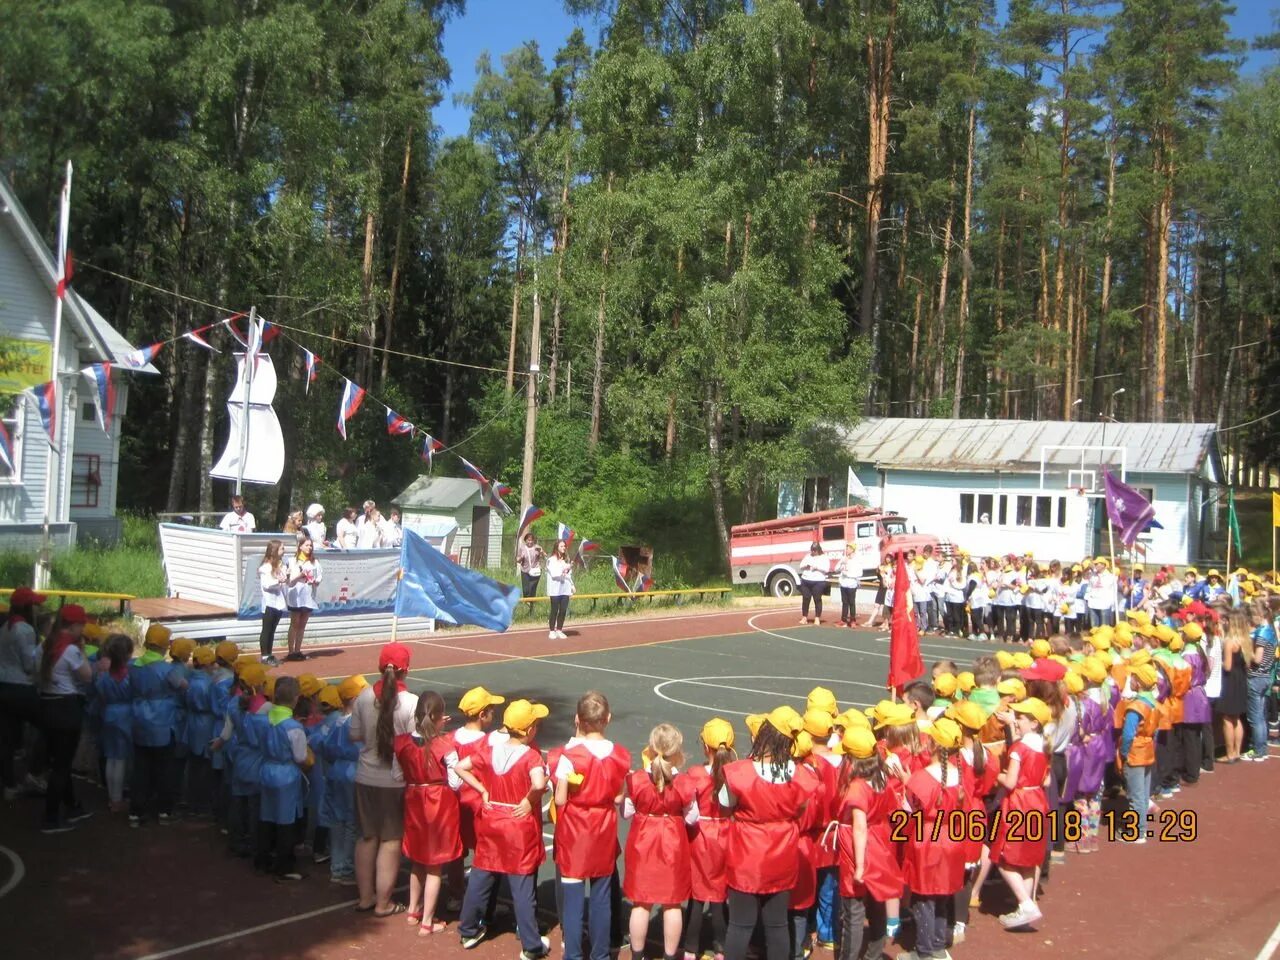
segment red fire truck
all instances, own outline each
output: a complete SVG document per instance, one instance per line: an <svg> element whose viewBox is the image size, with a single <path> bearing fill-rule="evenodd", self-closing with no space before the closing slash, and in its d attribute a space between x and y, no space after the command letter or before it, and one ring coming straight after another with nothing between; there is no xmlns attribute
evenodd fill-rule
<svg viewBox="0 0 1280 960"><path fill-rule="evenodd" d="M866 577L871 577L882 560L901 550L914 549L918 551L928 544L945 553L947 545L934 536L910 532L906 517L866 507L832 509L772 520L736 525L731 529L731 567L734 583L761 583L766 592L777 597L791 596L798 588L800 563L814 542L820 543L824 553L833 563L844 554L846 543L853 542L857 548L856 555Z"/></svg>

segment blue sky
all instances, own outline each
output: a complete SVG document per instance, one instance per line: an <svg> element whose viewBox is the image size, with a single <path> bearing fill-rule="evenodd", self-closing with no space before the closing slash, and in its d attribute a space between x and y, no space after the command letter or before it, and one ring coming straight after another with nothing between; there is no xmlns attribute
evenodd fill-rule
<svg viewBox="0 0 1280 960"><path fill-rule="evenodd" d="M469 122L469 110L453 103L456 93L469 92L475 83L475 61L483 51L489 51L496 64L502 55L530 39L536 40L544 59L548 64L576 25L583 27L589 45L594 49L598 43L601 25L588 18L577 21L565 12L562 0L466 0L466 13L447 24L444 33L444 53L451 66L452 82L445 92L444 101L435 111L434 120L446 136L466 134ZM1247 40L1273 30L1272 4L1263 0L1237 0L1237 12L1231 19L1234 36ZM1251 53L1244 71L1249 74L1276 62L1276 53Z"/></svg>

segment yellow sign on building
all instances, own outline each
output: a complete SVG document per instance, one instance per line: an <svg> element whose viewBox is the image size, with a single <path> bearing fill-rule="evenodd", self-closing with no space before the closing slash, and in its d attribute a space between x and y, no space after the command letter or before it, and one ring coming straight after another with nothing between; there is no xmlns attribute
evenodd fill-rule
<svg viewBox="0 0 1280 960"><path fill-rule="evenodd" d="M48 381L51 373L52 346L50 342L0 338L0 395L12 395Z"/></svg>

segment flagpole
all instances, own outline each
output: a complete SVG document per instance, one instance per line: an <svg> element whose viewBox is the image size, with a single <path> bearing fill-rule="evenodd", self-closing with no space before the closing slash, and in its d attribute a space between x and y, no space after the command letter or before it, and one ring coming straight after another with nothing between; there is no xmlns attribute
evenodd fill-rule
<svg viewBox="0 0 1280 960"><path fill-rule="evenodd" d="M42 532L42 547L33 572L33 584L38 589L47 587L50 581L52 549L50 527L50 506L56 495L55 484L55 459L60 466L64 459L62 443L64 437L59 410L62 394L59 378L59 361L63 307L66 291L66 278L71 188L73 171L72 162L68 160L66 166L66 176L60 199L60 216L55 268L58 283L55 294L50 377L54 384L54 402L52 406L53 435L50 439L50 451L46 459L44 509ZM55 509L54 514L55 521L61 516L61 509Z"/></svg>
<svg viewBox="0 0 1280 960"><path fill-rule="evenodd" d="M398 593L403 578L404 570L402 565L397 571L396 579L397 585L397 601L393 608L393 616L391 630L390 642L395 642L397 637L398 625ZM403 546L402 548L402 562L403 560Z"/></svg>
<svg viewBox="0 0 1280 960"><path fill-rule="evenodd" d="M256 356L250 357L250 344L254 343L254 332L256 324L256 306L251 306L248 321L244 359L244 372L245 394L242 407L242 431L236 478L235 493L238 497L242 494L244 470L249 446L249 432L250 400Z"/></svg>

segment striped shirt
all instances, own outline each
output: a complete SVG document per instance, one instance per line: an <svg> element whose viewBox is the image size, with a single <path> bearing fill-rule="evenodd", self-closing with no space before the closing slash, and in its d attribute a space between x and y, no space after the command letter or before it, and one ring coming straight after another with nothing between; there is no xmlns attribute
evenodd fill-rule
<svg viewBox="0 0 1280 960"><path fill-rule="evenodd" d="M1274 627L1267 622L1254 628L1251 634L1251 639L1255 648L1255 658L1248 674L1252 677L1264 677L1270 675L1275 658L1276 642L1276 633ZM1261 654L1256 653L1259 649L1263 650Z"/></svg>

